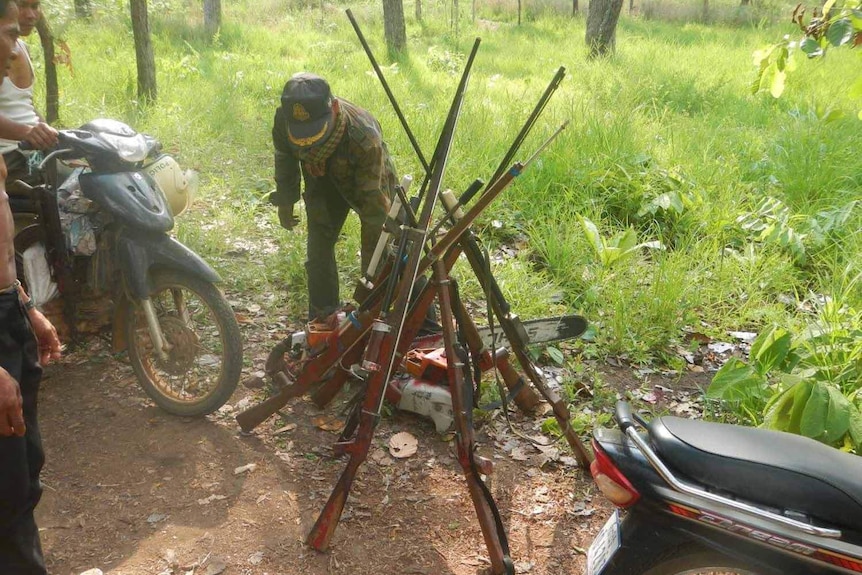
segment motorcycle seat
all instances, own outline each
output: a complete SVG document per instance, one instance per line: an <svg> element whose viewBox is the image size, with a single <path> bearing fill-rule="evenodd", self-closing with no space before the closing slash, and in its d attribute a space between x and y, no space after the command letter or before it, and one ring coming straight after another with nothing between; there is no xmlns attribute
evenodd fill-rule
<svg viewBox="0 0 862 575"><path fill-rule="evenodd" d="M651 421L649 428L651 441L657 453L669 467L686 479L741 499L783 510L793 510L834 525L862 531L862 458L838 450L808 438L787 433L673 417L662 417Z"/></svg>

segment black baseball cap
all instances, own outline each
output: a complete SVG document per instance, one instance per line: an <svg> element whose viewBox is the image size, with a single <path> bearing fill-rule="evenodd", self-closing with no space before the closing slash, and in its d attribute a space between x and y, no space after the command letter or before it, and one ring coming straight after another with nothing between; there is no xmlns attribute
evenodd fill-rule
<svg viewBox="0 0 862 575"><path fill-rule="evenodd" d="M288 138L290 145L296 148L307 148L312 147L323 142L333 129L332 112L332 96L330 87L326 80L314 74L306 72L301 72L292 76L287 82L284 87L281 98L282 107L287 117Z"/></svg>

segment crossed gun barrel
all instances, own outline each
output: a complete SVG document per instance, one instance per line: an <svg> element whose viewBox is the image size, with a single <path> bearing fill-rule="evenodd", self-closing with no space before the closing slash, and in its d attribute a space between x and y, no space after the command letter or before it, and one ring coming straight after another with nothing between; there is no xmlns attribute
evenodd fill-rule
<svg viewBox="0 0 862 575"><path fill-rule="evenodd" d="M475 41L430 164L426 163L402 115L398 113L427 172L420 192L422 215L405 218L400 231L397 251L388 268L383 270L363 303L326 336L324 343L315 347L291 381L282 368L288 340L276 346L267 363L267 373L285 385L280 393L236 416L243 430L251 430L293 398L308 391L328 374L332 375L316 393L324 398L334 395L348 377L347 369L332 369L338 364L356 367L349 372L365 381L364 395L334 451L349 456L348 463L307 538L308 544L318 550L327 550L339 520L356 473L367 456L390 381L418 331L425 313L436 297L440 307L449 386L455 418L458 455L480 523L495 575L515 573L504 529L491 494L482 481L480 469L487 471L489 464L475 454L472 419L473 395L472 382L465 380L464 351L455 343L454 320L467 314L454 313L448 273L463 250L488 297L491 308L528 379L551 404L558 422L582 467L588 467L591 457L569 424L570 415L564 402L548 387L527 353L524 331L489 271L484 257L469 226L565 127L565 123L524 165L517 162L505 169L565 73L561 67L482 195L465 214L453 217L465 200L445 206L447 213L435 228L430 225L438 198L467 84L480 41ZM482 341L469 329L471 352L481 351ZM382 76L349 10L347 12L382 81ZM433 281L417 289L417 278L431 269ZM508 385L518 375L507 363L504 377ZM439 238L434 233L449 222L450 228Z"/></svg>

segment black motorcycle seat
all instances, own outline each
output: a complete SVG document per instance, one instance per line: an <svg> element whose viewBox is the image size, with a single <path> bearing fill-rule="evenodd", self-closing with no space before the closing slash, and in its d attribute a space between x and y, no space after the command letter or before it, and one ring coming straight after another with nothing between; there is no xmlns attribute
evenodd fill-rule
<svg viewBox="0 0 862 575"><path fill-rule="evenodd" d="M654 448L665 463L685 480L713 488L737 498L779 509L797 511L831 524L862 532L862 458L835 449L808 438L787 433L673 417L661 417L650 422L650 435Z"/></svg>

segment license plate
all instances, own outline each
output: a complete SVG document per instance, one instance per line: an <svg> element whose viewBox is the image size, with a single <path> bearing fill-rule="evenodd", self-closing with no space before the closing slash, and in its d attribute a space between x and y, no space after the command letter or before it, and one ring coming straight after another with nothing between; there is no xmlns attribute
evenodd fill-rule
<svg viewBox="0 0 862 575"><path fill-rule="evenodd" d="M621 543L619 511L616 510L603 527L590 546L587 555L587 575L600 575L614 554L619 548Z"/></svg>

